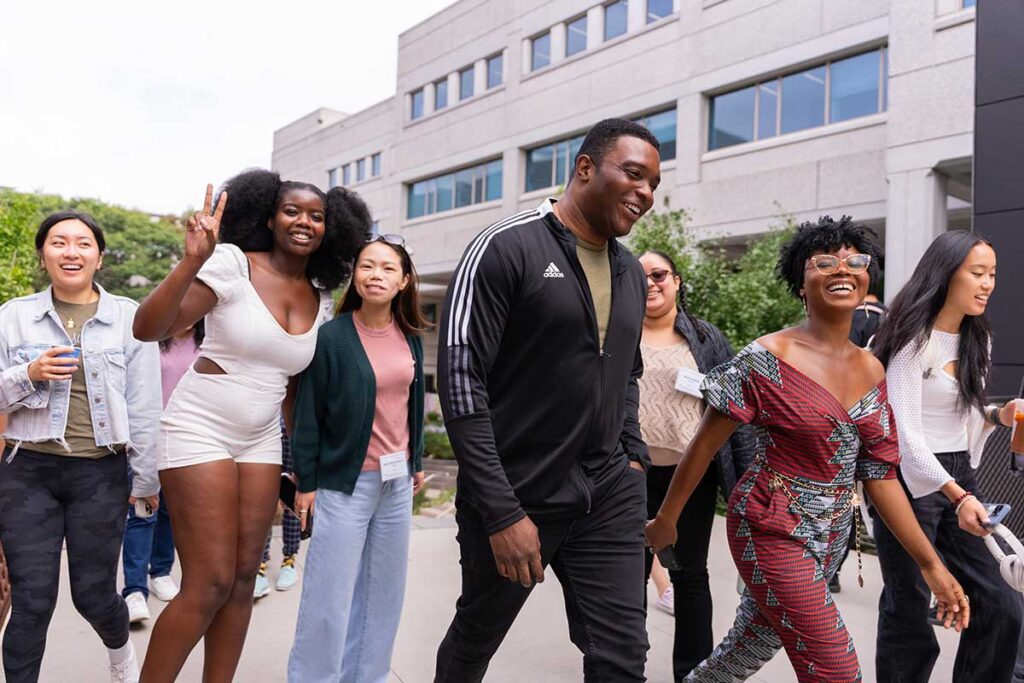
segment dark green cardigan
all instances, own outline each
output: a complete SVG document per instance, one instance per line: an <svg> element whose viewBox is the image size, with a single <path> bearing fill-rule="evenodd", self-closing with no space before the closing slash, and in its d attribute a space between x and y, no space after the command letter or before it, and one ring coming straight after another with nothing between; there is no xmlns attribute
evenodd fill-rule
<svg viewBox="0 0 1024 683"><path fill-rule="evenodd" d="M364 462L370 438L375 413L376 379L355 327L350 311L322 325L318 332L315 354L309 366L301 373L294 409L294 428L291 443L299 490L306 492L321 488L352 493ZM410 474L422 470L424 407L423 346L420 336L406 335L415 364L414 378L409 394Z"/></svg>

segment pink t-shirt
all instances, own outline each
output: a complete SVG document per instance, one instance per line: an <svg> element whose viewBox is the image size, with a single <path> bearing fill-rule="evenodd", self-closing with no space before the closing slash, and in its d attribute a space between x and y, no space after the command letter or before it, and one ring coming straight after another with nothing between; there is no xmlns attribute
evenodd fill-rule
<svg viewBox="0 0 1024 683"><path fill-rule="evenodd" d="M190 335L184 339L172 339L166 350L162 350L160 354L161 378L163 404L165 408L174 389L198 354L198 349L194 341L194 337Z"/></svg>
<svg viewBox="0 0 1024 683"><path fill-rule="evenodd" d="M376 378L376 393L375 412L371 435L362 471L378 471L380 467L379 460L381 456L404 451L408 461L409 438L408 415L409 391L414 378L415 364L407 339L394 320L388 328L377 330L367 328L353 315L354 324Z"/></svg>

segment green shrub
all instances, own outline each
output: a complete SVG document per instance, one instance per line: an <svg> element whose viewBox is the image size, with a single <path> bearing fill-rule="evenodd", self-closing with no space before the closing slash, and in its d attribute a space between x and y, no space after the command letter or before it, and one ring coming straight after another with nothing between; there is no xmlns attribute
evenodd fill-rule
<svg viewBox="0 0 1024 683"><path fill-rule="evenodd" d="M424 435L425 454L440 459L453 460L455 456L449 439L446 433L442 432L432 432L426 431Z"/></svg>

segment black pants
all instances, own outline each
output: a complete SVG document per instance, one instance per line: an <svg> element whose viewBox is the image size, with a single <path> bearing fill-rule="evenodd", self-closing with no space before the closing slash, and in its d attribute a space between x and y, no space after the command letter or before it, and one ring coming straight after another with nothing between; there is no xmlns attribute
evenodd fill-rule
<svg viewBox="0 0 1024 683"><path fill-rule="evenodd" d="M707 561L718 490L718 477L716 465L712 463L694 491L680 515L677 525L676 559L683 569L668 571L673 588L675 609L675 622L673 656L673 670L675 681L680 681L713 651L714 643L712 628L713 611ZM676 466L657 466L649 468L647 482L647 505L648 517L653 519L665 497ZM649 551L646 555L645 577L649 578L654 557Z"/></svg>
<svg viewBox="0 0 1024 683"><path fill-rule="evenodd" d="M66 539L71 594L76 609L90 623L108 649L121 647L128 641L128 611L125 603L116 590L116 570L126 517L129 492L127 464L124 452L91 459L45 454L21 448L9 463L7 448L0 462L0 538L6 554L12 591L12 610L3 641L3 663L8 683L37 682L45 646L48 626L57 600L62 547Z"/></svg>
<svg viewBox="0 0 1024 683"><path fill-rule="evenodd" d="M643 589L644 526L646 515L644 474L621 463L603 475L597 483L590 513L579 519L538 523L543 565L552 567L563 589L571 641L583 652L585 681L643 681L648 644ZM462 594L456 605L456 614L437 654L436 682L482 681L489 663L532 590L499 576L482 518L471 505L462 504L457 511L462 572Z"/></svg>
<svg viewBox="0 0 1024 683"><path fill-rule="evenodd" d="M953 671L953 682L1003 683L1011 680L1022 622L1020 596L1001 579L998 566L981 539L960 529L954 508L944 494L940 492L910 500L917 520L971 600L971 625L961 634ZM928 615L930 593L917 565L872 509L875 536L884 586L880 598L876 653L876 676L880 683L924 683L929 680L939 649ZM979 495L975 473L971 468L969 454L960 452L937 454L938 460L960 486Z"/></svg>

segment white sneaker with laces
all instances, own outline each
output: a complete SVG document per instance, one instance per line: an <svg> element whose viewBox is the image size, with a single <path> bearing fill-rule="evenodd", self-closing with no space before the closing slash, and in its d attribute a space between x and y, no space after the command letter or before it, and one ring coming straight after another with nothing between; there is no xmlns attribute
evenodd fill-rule
<svg viewBox="0 0 1024 683"><path fill-rule="evenodd" d="M657 609L674 616L674 594L673 587L669 586L657 599L656 604Z"/></svg>
<svg viewBox="0 0 1024 683"><path fill-rule="evenodd" d="M125 599L129 613L129 619L130 623L136 623L147 620L151 618L146 599L141 592L132 592Z"/></svg>
<svg viewBox="0 0 1024 683"><path fill-rule="evenodd" d="M117 664L111 663L109 669L111 676L111 683L139 683L140 677L140 672L134 648L130 640L128 642L130 653L127 659ZM137 595L141 597L141 593L134 593L129 596Z"/></svg>
<svg viewBox="0 0 1024 683"><path fill-rule="evenodd" d="M150 583L151 592L153 596L162 601L167 602L171 601L181 590L170 575L151 578Z"/></svg>

